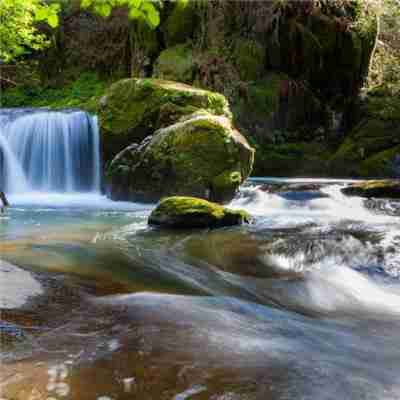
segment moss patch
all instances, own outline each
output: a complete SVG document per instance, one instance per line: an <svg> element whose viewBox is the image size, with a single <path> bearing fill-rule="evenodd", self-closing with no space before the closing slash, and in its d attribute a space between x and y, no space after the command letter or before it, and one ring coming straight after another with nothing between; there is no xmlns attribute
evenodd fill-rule
<svg viewBox="0 0 400 400"><path fill-rule="evenodd" d="M240 184L248 177L251 172L254 156L254 151L248 144L245 138L232 128L230 120L225 117L201 114L195 115L190 118L158 131L140 152L138 163L130 164L125 168L119 157L114 160L109 169L109 180L111 184L113 198L124 199L157 200L163 196L176 195L189 195L222 202L231 200Z"/></svg>
<svg viewBox="0 0 400 400"><path fill-rule="evenodd" d="M139 143L147 136L152 134L158 129L177 122L185 115L189 115L196 111L205 110L212 114L230 116L228 103L224 96L217 93L199 89L178 82L154 79L126 79L117 82L111 86L97 104L97 110L104 146L104 157L107 162L124 148L133 142Z"/></svg>
<svg viewBox="0 0 400 400"><path fill-rule="evenodd" d="M190 47L186 45L177 45L177 46L168 48L161 52L155 63L154 68L153 77L163 79L171 80L188 83L192 83L194 79L195 63L194 63L192 51Z"/></svg>
<svg viewBox="0 0 400 400"><path fill-rule="evenodd" d="M163 199L149 217L149 224L154 225L162 226L170 228L213 228L226 226L239 225L250 221L250 217L245 211L239 210L232 210L206 200L192 197L182 197L176 196Z"/></svg>
<svg viewBox="0 0 400 400"><path fill-rule="evenodd" d="M249 81L253 81L259 79L262 75L265 68L265 51L263 47L254 40L240 39L236 41L233 57L240 76L242 80Z"/></svg>
<svg viewBox="0 0 400 400"><path fill-rule="evenodd" d="M399 154L400 144L400 88L379 87L371 91L362 105L360 110L361 120L349 134L331 159L331 169L333 174L340 175L369 177L389 177L393 176L395 172L392 166L394 158Z"/></svg>
<svg viewBox="0 0 400 400"><path fill-rule="evenodd" d="M72 82L61 88L43 87L20 87L7 89L2 92L0 98L0 103L2 107L45 107L54 109L73 108L78 108L86 110L92 110L96 108L97 101L105 92L110 83L99 78L96 74L90 73L83 73L78 80Z"/></svg>
<svg viewBox="0 0 400 400"><path fill-rule="evenodd" d="M373 181L368 181L351 185L344 188L342 190L343 193L350 196L359 196L368 198L372 197L379 198L400 198L400 180L375 180Z"/></svg>

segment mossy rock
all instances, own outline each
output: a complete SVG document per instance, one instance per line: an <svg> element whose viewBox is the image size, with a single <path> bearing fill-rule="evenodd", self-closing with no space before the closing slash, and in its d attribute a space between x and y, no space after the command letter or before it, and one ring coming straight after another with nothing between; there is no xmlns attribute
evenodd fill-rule
<svg viewBox="0 0 400 400"><path fill-rule="evenodd" d="M253 40L245 39L238 39L236 43L233 55L235 64L238 70L240 76L242 80L249 81L253 81L259 79L262 75L264 71L265 67L265 49L257 42Z"/></svg>
<svg viewBox="0 0 400 400"><path fill-rule="evenodd" d="M107 171L107 177L110 195L113 199L122 200L157 201L162 197L176 195L193 196L219 202L227 202L233 198L239 186L251 173L254 157L254 151L240 133L234 129L229 118L203 113L198 113L166 128L158 130L153 136L148 138L139 146L131 146L121 152L112 162Z"/></svg>
<svg viewBox="0 0 400 400"><path fill-rule="evenodd" d="M358 196L368 198L374 197L375 198L385 198L400 199L400 180L375 180L371 181L367 181L355 184L353 184L342 189L343 193L350 196Z"/></svg>
<svg viewBox="0 0 400 400"><path fill-rule="evenodd" d="M177 0L173 2L173 10L162 25L161 28L165 42L167 46L172 46L186 42L192 37L197 23L196 2L191 0Z"/></svg>
<svg viewBox="0 0 400 400"><path fill-rule="evenodd" d="M153 77L156 78L171 80L188 83L192 83L194 79L195 68L195 64L192 51L190 47L186 45L178 45L173 47L170 47L161 52L154 65Z"/></svg>
<svg viewBox="0 0 400 400"><path fill-rule="evenodd" d="M153 134L155 130L169 125L178 121L183 115L187 115L201 109L216 115L223 115L230 117L228 102L223 95L172 81L153 79L123 79L110 86L103 97L98 101L96 107L90 110L98 115L103 149L103 159L108 162L120 151L133 142L139 143L147 136Z"/></svg>
<svg viewBox="0 0 400 400"><path fill-rule="evenodd" d="M331 171L334 175L368 177L394 177L398 172L395 164L396 158L400 153L400 87L394 88L380 87L373 90L368 93L366 98L360 107L360 121L351 131L333 156L330 161L331 167Z"/></svg>
<svg viewBox="0 0 400 400"><path fill-rule="evenodd" d="M168 228L192 229L193 228L215 228L229 226L239 225L250 222L250 218L246 211L238 210L232 210L215 203L210 202L202 199L191 197L182 197L176 196L163 199L152 212L148 221L149 224Z"/></svg>
<svg viewBox="0 0 400 400"><path fill-rule="evenodd" d="M360 168L360 175L363 177L396 177L400 176L400 145L381 152L370 157L361 163Z"/></svg>

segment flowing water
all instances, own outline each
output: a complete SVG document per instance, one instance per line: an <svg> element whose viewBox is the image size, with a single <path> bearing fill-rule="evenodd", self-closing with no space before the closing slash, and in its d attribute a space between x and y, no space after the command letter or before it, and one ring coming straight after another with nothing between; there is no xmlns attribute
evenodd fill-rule
<svg viewBox="0 0 400 400"><path fill-rule="evenodd" d="M4 190L9 192L44 191L72 192L93 191L98 192L100 188L100 167L99 135L96 118L84 112L76 110L68 110L61 112L53 112L43 109L30 110L26 109L5 109L0 112L0 143L2 170L6 172L2 179L5 186Z"/></svg>
<svg viewBox="0 0 400 400"><path fill-rule="evenodd" d="M27 173L26 163L21 162L22 173L33 190L8 192L12 206L0 220L0 298L2 339L0 373L0 399L23 399L120 400L137 399L206 400L361 399L392 400L400 398L400 203L344 197L339 190L350 182L327 180L254 179L247 183L229 206L245 209L254 216L254 223L247 226L215 230L163 231L147 227L146 220L154 205L112 202L86 184L83 194L60 189L55 178L52 192L44 193L49 181ZM281 183L319 185L317 190L275 190ZM6 134L2 133L15 159L21 159ZM89 181L92 168L85 168L84 180Z"/></svg>

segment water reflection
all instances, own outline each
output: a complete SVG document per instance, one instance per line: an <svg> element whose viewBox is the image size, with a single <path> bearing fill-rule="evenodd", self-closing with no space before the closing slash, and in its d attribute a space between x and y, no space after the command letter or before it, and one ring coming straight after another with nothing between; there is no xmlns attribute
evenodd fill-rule
<svg viewBox="0 0 400 400"><path fill-rule="evenodd" d="M347 199L340 195L339 185L322 186L323 196L282 196L249 186L233 203L234 207L245 207L256 216L256 224L246 227L215 230L169 232L147 228L146 218L151 208L137 205L115 211L81 206L41 209L21 205L11 210L10 219L0 221L0 257L39 283L42 290L23 298L23 303L2 310L0 328L7 340L7 347L2 342L2 362L0 366L0 393L8 399L48 398L80 400L117 399L280 399L398 399L400 392L400 349L397 338L400 325L399 256L400 220L381 205L378 213L357 198Z"/></svg>

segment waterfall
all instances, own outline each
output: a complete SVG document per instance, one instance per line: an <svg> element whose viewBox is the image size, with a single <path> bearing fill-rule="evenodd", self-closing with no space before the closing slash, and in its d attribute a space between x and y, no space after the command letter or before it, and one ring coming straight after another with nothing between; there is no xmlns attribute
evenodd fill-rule
<svg viewBox="0 0 400 400"><path fill-rule="evenodd" d="M26 180L25 175L23 171L21 166L11 150L7 141L0 130L0 191L13 192L19 192L27 189L29 186Z"/></svg>
<svg viewBox="0 0 400 400"><path fill-rule="evenodd" d="M3 186L7 192L35 191L50 192L100 192L100 160L99 137L97 118L82 111L71 110L61 111L12 109L0 111L0 187Z"/></svg>

